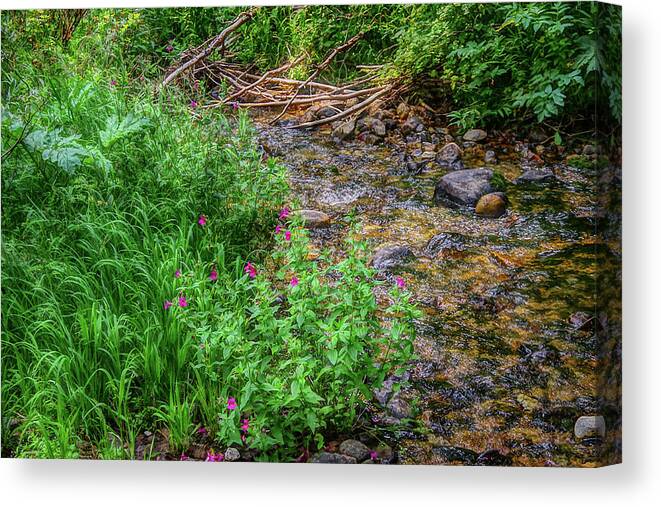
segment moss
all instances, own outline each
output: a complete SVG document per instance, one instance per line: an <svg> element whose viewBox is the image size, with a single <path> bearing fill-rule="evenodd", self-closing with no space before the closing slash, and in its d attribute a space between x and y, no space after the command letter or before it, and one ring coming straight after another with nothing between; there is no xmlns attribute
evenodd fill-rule
<svg viewBox="0 0 661 507"><path fill-rule="evenodd" d="M507 180L499 171L494 171L492 176L490 180L490 183L494 191L498 191L502 192L506 191L508 184Z"/></svg>

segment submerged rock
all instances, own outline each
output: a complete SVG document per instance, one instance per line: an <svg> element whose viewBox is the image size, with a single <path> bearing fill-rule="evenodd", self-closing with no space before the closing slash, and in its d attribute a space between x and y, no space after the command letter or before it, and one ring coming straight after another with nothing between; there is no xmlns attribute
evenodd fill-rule
<svg viewBox="0 0 661 507"><path fill-rule="evenodd" d="M493 191L491 180L493 176L493 171L487 168L478 168L476 169L465 169L452 172L442 177L436 187L433 198L435 203L438 204L444 200L448 200L459 204L473 206L476 204L480 197Z"/></svg>
<svg viewBox="0 0 661 507"><path fill-rule="evenodd" d="M370 449L366 445L359 441L351 439L346 440L340 444L339 450L341 454L352 457L359 462L363 462L370 457Z"/></svg>
<svg viewBox="0 0 661 507"><path fill-rule="evenodd" d="M513 463L511 457L501 454L499 451L491 449L493 450L488 450L480 454L477 458L475 462L476 465L487 466L509 466Z"/></svg>
<svg viewBox="0 0 661 507"><path fill-rule="evenodd" d="M440 233L431 238L424 249L424 253L430 257L434 257L446 250L450 250L463 251L466 246L466 239L463 235L455 233Z"/></svg>
<svg viewBox="0 0 661 507"><path fill-rule="evenodd" d="M311 460L311 463L326 464L357 464L356 458L337 453L321 452L314 455Z"/></svg>
<svg viewBox="0 0 661 507"><path fill-rule="evenodd" d="M475 210L477 215L489 218L497 218L503 215L506 211L508 200L504 193L500 192L496 192L482 196L477 203Z"/></svg>
<svg viewBox="0 0 661 507"><path fill-rule="evenodd" d="M326 227L330 224L331 220L330 216L323 212L317 210L307 209L304 209L294 212L303 219L304 227L311 229L316 228Z"/></svg>
<svg viewBox="0 0 661 507"><path fill-rule="evenodd" d="M606 430L605 421L604 417L600 415L594 416L582 416L577 419L574 426L574 433L576 437L580 439L592 437L604 437Z"/></svg>
<svg viewBox="0 0 661 507"><path fill-rule="evenodd" d="M550 182L555 180L555 176L551 168L545 167L543 168L526 170L523 174L514 180L514 184L545 183Z"/></svg>
<svg viewBox="0 0 661 507"><path fill-rule="evenodd" d="M487 132L481 129L472 129L463 134L463 141L474 142L479 142L485 140L487 137Z"/></svg>
<svg viewBox="0 0 661 507"><path fill-rule="evenodd" d="M376 251L371 261L372 267L378 270L386 270L403 265L413 257L413 254L410 248L406 245L391 245L383 247Z"/></svg>

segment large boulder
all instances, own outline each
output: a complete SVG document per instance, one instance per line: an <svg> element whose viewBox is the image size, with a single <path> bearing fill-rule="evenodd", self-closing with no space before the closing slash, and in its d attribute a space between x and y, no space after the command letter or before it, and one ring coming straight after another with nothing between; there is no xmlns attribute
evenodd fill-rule
<svg viewBox="0 0 661 507"><path fill-rule="evenodd" d="M340 445L339 450L341 454L352 457L359 462L363 462L370 457L370 449L366 445L359 441L352 439L343 441Z"/></svg>
<svg viewBox="0 0 661 507"><path fill-rule="evenodd" d="M311 460L312 463L335 464L358 464L355 458L341 454L335 453L325 452L321 452L314 455Z"/></svg>
<svg viewBox="0 0 661 507"><path fill-rule="evenodd" d="M475 210L477 215L489 218L497 218L503 215L507 209L508 200L504 193L500 192L486 194L480 198L476 205Z"/></svg>
<svg viewBox="0 0 661 507"><path fill-rule="evenodd" d="M483 195L490 193L494 190L491 184L491 180L493 176L493 170L486 168L478 168L474 169L468 169L458 170L447 174L441 178L435 189L433 198L436 205L445 201L451 201L463 205L474 206Z"/></svg>

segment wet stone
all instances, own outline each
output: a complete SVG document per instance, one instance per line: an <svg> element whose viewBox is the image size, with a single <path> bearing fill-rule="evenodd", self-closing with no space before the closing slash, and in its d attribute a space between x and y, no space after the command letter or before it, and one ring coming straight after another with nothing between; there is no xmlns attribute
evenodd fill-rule
<svg viewBox="0 0 661 507"><path fill-rule="evenodd" d="M547 167L542 167L544 168L526 170L523 174L514 180L514 184L529 184L546 183L554 181L556 179L552 169Z"/></svg>
<svg viewBox="0 0 661 507"><path fill-rule="evenodd" d="M403 399L400 392L398 392L393 396L387 404L386 407L395 418L399 419L410 418L413 413L412 409L410 405L407 401Z"/></svg>
<svg viewBox="0 0 661 507"><path fill-rule="evenodd" d="M511 457L503 455L499 451L495 450L487 450L478 456L475 462L476 465L485 466L509 466L513 463Z"/></svg>
<svg viewBox="0 0 661 507"><path fill-rule="evenodd" d="M296 210L296 214L302 218L304 223L304 227L311 229L316 228L326 227L330 224L331 220L329 216L325 213L317 210L308 209Z"/></svg>
<svg viewBox="0 0 661 507"><path fill-rule="evenodd" d="M493 191L491 184L491 179L493 176L493 171L487 168L477 168L475 169L466 169L452 172L447 174L441 178L435 189L433 198L435 203L439 204L447 200L458 204L474 206L482 196Z"/></svg>
<svg viewBox="0 0 661 507"><path fill-rule="evenodd" d="M359 462L364 461L370 457L370 449L366 445L359 441L351 439L346 440L340 444L339 450L341 454L352 457Z"/></svg>
<svg viewBox="0 0 661 507"><path fill-rule="evenodd" d="M332 136L342 141L350 139L353 137L355 127L355 123L353 120L351 120L341 123L341 124L333 130Z"/></svg>
<svg viewBox="0 0 661 507"><path fill-rule="evenodd" d="M475 210L477 215L489 218L497 218L505 214L508 201L506 195L500 192L487 194L481 197L477 203Z"/></svg>
<svg viewBox="0 0 661 507"><path fill-rule="evenodd" d="M494 150L487 150L485 153L484 159L485 163L490 164L497 164L498 162L497 156Z"/></svg>
<svg viewBox="0 0 661 507"><path fill-rule="evenodd" d="M474 142L479 142L485 140L487 137L487 132L481 129L472 129L463 134L463 141Z"/></svg>
<svg viewBox="0 0 661 507"><path fill-rule="evenodd" d="M437 158L437 162L442 165L450 166L456 162L459 161L462 155L462 150L456 143L452 142L445 145L439 152Z"/></svg>
<svg viewBox="0 0 661 507"><path fill-rule="evenodd" d="M311 460L311 463L324 464L357 464L356 459L352 457L337 453L321 452L314 455Z"/></svg>
<svg viewBox="0 0 661 507"><path fill-rule="evenodd" d="M413 254L409 246L403 245L391 245L383 247L376 251L371 261L373 268L379 270L387 270L404 265L413 258Z"/></svg>
<svg viewBox="0 0 661 507"><path fill-rule="evenodd" d="M424 253L430 257L434 257L447 250L463 251L466 247L466 237L460 234L454 233L440 233L431 238L424 249Z"/></svg>
<svg viewBox="0 0 661 507"><path fill-rule="evenodd" d="M604 417L600 415L594 416L582 416L577 419L574 426L574 433L576 437L580 439L594 437L604 437L606 432L606 427Z"/></svg>
<svg viewBox="0 0 661 507"><path fill-rule="evenodd" d="M446 463L459 462L463 464L474 464L478 457L478 453L469 449L452 446L439 446L432 450L433 454L440 458Z"/></svg>

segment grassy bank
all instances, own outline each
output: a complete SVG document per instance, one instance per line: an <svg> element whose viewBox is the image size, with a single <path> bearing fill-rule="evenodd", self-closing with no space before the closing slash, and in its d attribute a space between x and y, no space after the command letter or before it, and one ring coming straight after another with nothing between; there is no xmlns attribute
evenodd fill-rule
<svg viewBox="0 0 661 507"><path fill-rule="evenodd" d="M184 452L204 432L216 450L232 445L255 451L257 459L289 460L303 448L318 449L328 432L347 430L355 423L359 407L386 375L411 358L414 310L405 290L391 288L391 307L378 309L373 294L373 272L366 267L364 244L351 241L346 259L309 258L306 232L284 205L288 190L283 168L257 150L249 120L242 114L203 111L197 104L204 89L156 91L150 59L127 51L131 26L138 22L131 11L96 11L65 45L48 13L3 15L2 136L2 456L57 458L76 457L91 446L100 458L134 458L136 439L145 430L167 429L172 457ZM377 315L384 311L389 318L386 325Z"/></svg>

